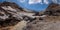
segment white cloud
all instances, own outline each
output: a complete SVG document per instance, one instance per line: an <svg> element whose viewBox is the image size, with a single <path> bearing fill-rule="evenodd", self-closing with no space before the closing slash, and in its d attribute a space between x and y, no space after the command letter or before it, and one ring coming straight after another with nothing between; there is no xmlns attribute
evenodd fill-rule
<svg viewBox="0 0 60 30"><path fill-rule="evenodd" d="M27 3L32 4L38 4L36 3L45 4L43 3L48 4L49 3L48 0L29 0L29 2Z"/></svg>
<svg viewBox="0 0 60 30"><path fill-rule="evenodd" d="M29 2L27 3L31 4L42 3L42 0L29 0Z"/></svg>
<svg viewBox="0 0 60 30"><path fill-rule="evenodd" d="M53 3L57 3L57 0L52 0Z"/></svg>
<svg viewBox="0 0 60 30"><path fill-rule="evenodd" d="M49 4L49 1L48 0L44 0L45 5L46 4Z"/></svg>
<svg viewBox="0 0 60 30"><path fill-rule="evenodd" d="M22 3L26 1L24 0L20 0L21 3L22 1Z"/></svg>
<svg viewBox="0 0 60 30"><path fill-rule="evenodd" d="M54 3L60 4L60 0L52 0L53 4Z"/></svg>

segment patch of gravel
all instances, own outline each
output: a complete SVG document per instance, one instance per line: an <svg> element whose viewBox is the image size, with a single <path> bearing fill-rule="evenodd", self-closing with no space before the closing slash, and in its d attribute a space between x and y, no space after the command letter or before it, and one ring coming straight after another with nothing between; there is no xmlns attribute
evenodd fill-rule
<svg viewBox="0 0 60 30"><path fill-rule="evenodd" d="M55 21L57 22L51 21L52 22L44 21L34 21L28 24L27 24L26 28L23 29L25 30L60 30L60 21Z"/></svg>
<svg viewBox="0 0 60 30"><path fill-rule="evenodd" d="M23 30L23 28L27 25L27 21L24 21L24 20L20 22L16 25L15 25L13 30Z"/></svg>

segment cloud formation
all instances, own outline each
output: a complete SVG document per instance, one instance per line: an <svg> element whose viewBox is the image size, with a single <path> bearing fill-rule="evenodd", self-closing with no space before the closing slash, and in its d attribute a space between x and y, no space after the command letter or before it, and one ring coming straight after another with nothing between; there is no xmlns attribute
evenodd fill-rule
<svg viewBox="0 0 60 30"><path fill-rule="evenodd" d="M29 2L27 3L32 4L38 4L36 3L45 4L43 3L48 4L49 3L48 0L29 0Z"/></svg>
<svg viewBox="0 0 60 30"><path fill-rule="evenodd" d="M60 0L52 0L53 4L54 3L60 4Z"/></svg>

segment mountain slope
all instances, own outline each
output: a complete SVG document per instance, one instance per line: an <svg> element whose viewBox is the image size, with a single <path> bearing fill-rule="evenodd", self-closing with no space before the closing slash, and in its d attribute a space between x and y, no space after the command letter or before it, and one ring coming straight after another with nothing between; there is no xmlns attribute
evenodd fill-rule
<svg viewBox="0 0 60 30"><path fill-rule="evenodd" d="M44 17L40 17L40 19L37 19L27 24L26 28L22 29L25 30L60 30L60 5L52 3L52 5L51 3L47 9L45 9L47 10L42 13L47 16ZM42 18L42 19L41 20L41 18Z"/></svg>

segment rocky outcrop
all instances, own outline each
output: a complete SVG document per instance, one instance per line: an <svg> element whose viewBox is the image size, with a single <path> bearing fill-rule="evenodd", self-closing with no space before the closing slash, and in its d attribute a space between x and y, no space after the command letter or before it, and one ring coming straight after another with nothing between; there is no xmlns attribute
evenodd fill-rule
<svg viewBox="0 0 60 30"><path fill-rule="evenodd" d="M60 16L60 5L52 3L52 4L49 5L49 8L48 6L44 14L56 16Z"/></svg>
<svg viewBox="0 0 60 30"><path fill-rule="evenodd" d="M0 3L0 30L7 30L11 28L17 24L17 23L21 21L21 16L17 15L19 14L19 12L23 11L22 8L21 8L17 5L14 3L6 2L2 2L4 3Z"/></svg>
<svg viewBox="0 0 60 30"><path fill-rule="evenodd" d="M20 25L22 24L21 22L23 22L24 19L24 23L25 21L29 21L30 22L30 21L33 21L35 19L35 16L33 16L35 14L35 12L31 11L28 12L27 10L23 9L16 4L15 3L11 3L11 2L3 2L3 3L0 3L0 26L1 28L0 28L1 30L6 30L12 28L13 30L14 28L12 28L14 26L20 24ZM23 25L21 27L23 26ZM20 21L21 21L21 22ZM20 23L19 22L20 22ZM21 23L21 24L20 23ZM16 26L17 27L17 26ZM19 27L20 27L20 26Z"/></svg>

